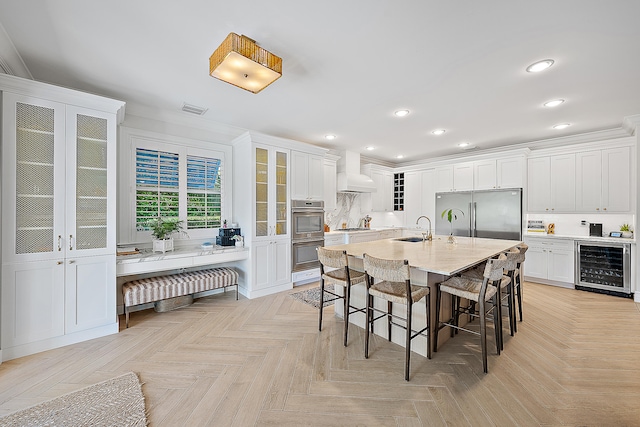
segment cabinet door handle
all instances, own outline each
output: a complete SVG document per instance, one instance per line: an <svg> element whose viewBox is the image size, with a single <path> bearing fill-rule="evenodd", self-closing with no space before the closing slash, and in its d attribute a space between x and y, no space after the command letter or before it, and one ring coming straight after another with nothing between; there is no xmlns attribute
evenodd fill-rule
<svg viewBox="0 0 640 427"><path fill-rule="evenodd" d="M608 208L604 208L602 209L606 211L607 209Z"/></svg>
<svg viewBox="0 0 640 427"><path fill-rule="evenodd" d="M73 250L73 245L72 241L73 237L72 235L69 235L69 250Z"/></svg>
<svg viewBox="0 0 640 427"><path fill-rule="evenodd" d="M63 263L63 261L57 261L57 265L62 265Z"/></svg>
<svg viewBox="0 0 640 427"><path fill-rule="evenodd" d="M76 262L73 260L69 260L68 264L69 262L69 264L73 264Z"/></svg>
<svg viewBox="0 0 640 427"><path fill-rule="evenodd" d="M60 235L58 235L57 246L57 250L60 251L61 251L61 242L62 236Z"/></svg>

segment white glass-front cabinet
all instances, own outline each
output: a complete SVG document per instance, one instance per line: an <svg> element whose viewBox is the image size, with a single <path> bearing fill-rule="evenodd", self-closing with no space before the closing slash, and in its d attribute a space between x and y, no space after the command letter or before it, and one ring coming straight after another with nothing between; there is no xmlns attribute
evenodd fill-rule
<svg viewBox="0 0 640 427"><path fill-rule="evenodd" d="M267 288L280 286L291 282L291 253L289 225L289 150L266 146L254 145L255 165L255 239L251 245L253 274L252 292L258 292Z"/></svg>
<svg viewBox="0 0 640 427"><path fill-rule="evenodd" d="M3 207L2 230L2 321L1 338L4 359L29 354L34 349L51 348L117 331L115 275L115 165L116 111L100 111L3 90L2 131L2 199ZM68 338L69 334L100 327L107 327L79 338ZM64 343L50 339L66 336ZM123 106L118 102L107 99L103 102ZM49 339L47 343L32 344L37 341ZM11 352L11 347L26 346Z"/></svg>

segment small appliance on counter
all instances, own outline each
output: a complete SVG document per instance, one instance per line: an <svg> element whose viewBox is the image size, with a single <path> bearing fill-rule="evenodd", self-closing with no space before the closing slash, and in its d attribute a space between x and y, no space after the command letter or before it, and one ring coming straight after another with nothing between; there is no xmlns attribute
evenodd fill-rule
<svg viewBox="0 0 640 427"><path fill-rule="evenodd" d="M602 237L602 223L590 223L589 226L589 236Z"/></svg>
<svg viewBox="0 0 640 427"><path fill-rule="evenodd" d="M216 236L216 244L220 246L235 246L236 239L235 241L232 237L236 235L241 235L241 228L219 228L219 236Z"/></svg>

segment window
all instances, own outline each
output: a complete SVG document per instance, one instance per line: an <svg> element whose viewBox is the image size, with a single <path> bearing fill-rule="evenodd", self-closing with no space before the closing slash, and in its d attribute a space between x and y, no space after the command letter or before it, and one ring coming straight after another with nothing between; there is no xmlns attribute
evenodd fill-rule
<svg viewBox="0 0 640 427"><path fill-rule="evenodd" d="M140 231L148 229L147 225L149 220L159 217L179 217L179 155L175 153L136 148L136 229Z"/></svg>
<svg viewBox="0 0 640 427"><path fill-rule="evenodd" d="M179 218L185 221L187 230L218 228L222 225L222 159L190 155L182 156L178 153L136 147L135 177L136 183L135 211L136 231L149 230L148 222L157 217L170 218ZM183 186L180 181L181 167L185 167L186 192L179 191ZM179 215L184 210L187 215Z"/></svg>
<svg viewBox="0 0 640 427"><path fill-rule="evenodd" d="M187 156L187 229L219 228L222 222L221 215L221 160L217 159L193 156Z"/></svg>

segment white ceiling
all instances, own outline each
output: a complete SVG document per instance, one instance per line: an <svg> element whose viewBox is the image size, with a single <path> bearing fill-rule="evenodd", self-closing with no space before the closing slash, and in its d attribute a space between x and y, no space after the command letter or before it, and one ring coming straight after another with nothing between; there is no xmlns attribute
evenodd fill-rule
<svg viewBox="0 0 640 427"><path fill-rule="evenodd" d="M72 0L0 0L0 21L31 74L39 80L125 100L129 112L139 107L178 111L184 102L209 109L201 119L310 143L337 150L349 149L386 161L401 162L459 153L458 143L465 141L482 149L621 127L624 117L640 114L640 0L457 0L385 0L270 0L221 1L217 0L122 0L100 1ZM259 94L252 94L208 76L208 58L230 31L249 36L266 49L283 58L283 76ZM524 72L529 64L550 57L556 64L545 72L535 74ZM557 97L567 101L553 110L541 104ZM394 117L393 111L405 108L412 112L405 118ZM552 125L565 122L572 123L566 130L553 130ZM429 132L442 127L448 131L438 138ZM325 134L336 134L338 138L330 142L324 139ZM365 146L376 146L376 151L364 151Z"/></svg>

